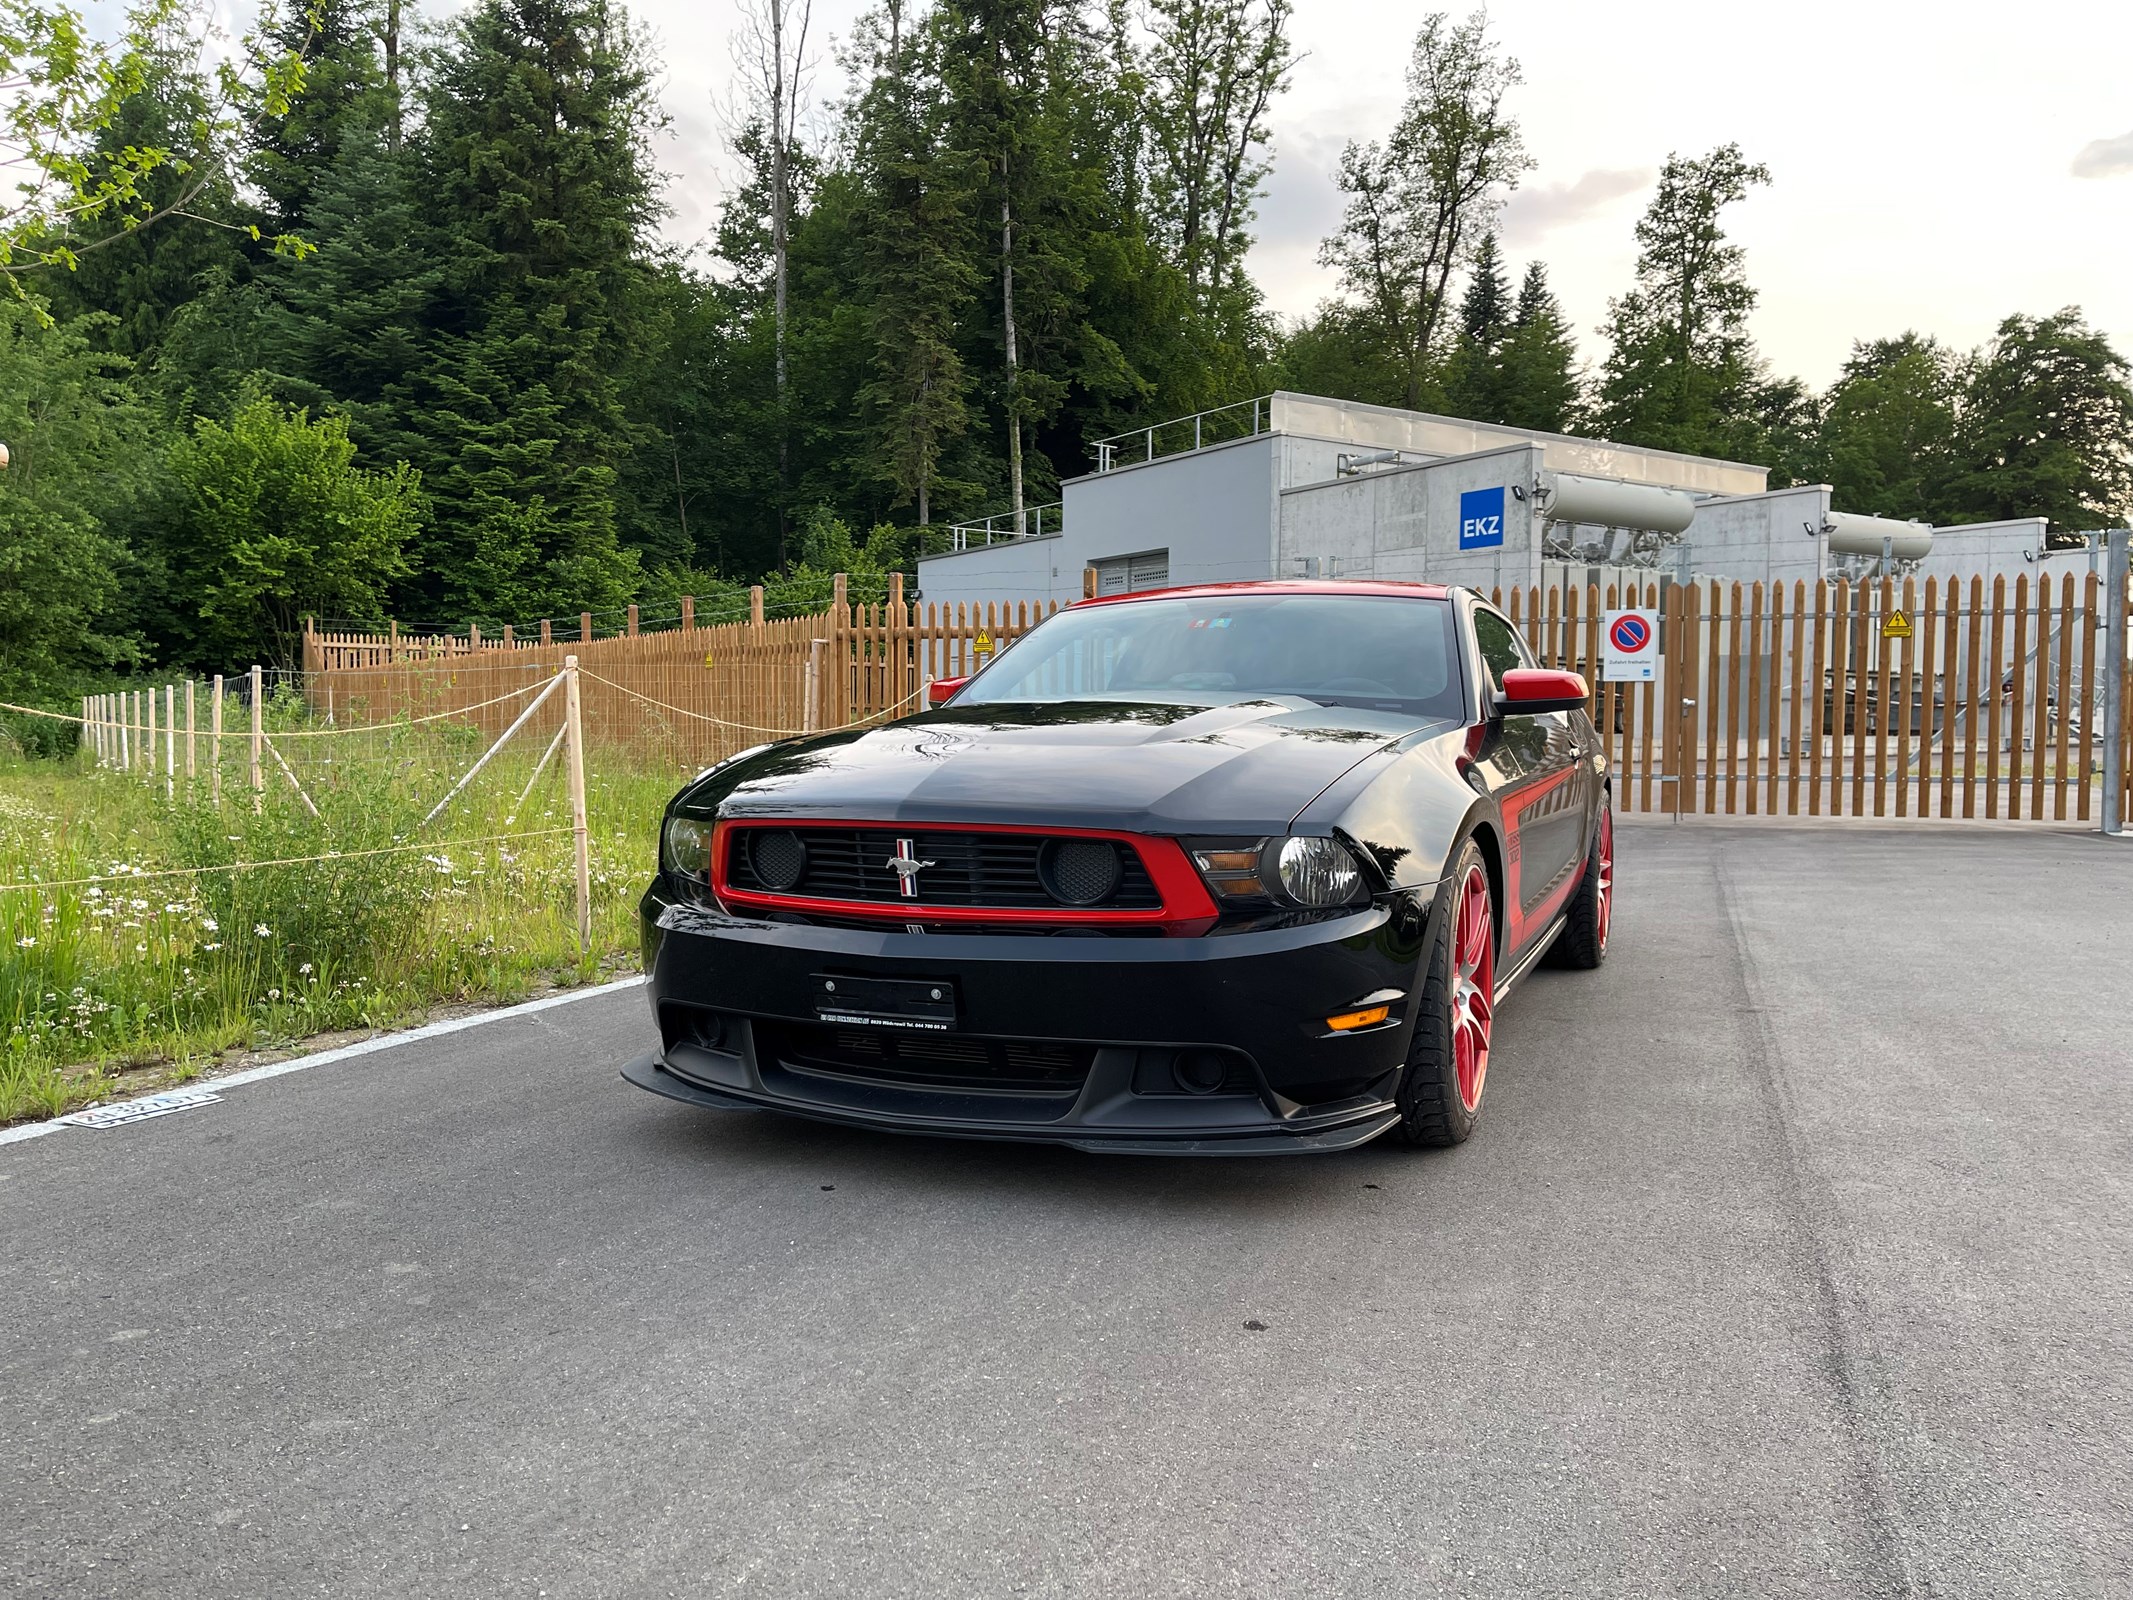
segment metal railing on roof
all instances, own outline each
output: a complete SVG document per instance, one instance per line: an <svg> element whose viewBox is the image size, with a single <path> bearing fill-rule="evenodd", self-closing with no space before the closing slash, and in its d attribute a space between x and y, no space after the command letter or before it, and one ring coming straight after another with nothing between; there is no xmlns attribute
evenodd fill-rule
<svg viewBox="0 0 2133 1600"><path fill-rule="evenodd" d="M1011 510L993 514L981 519L954 523L926 530L927 554L989 546L993 542L1040 537L1045 534L1048 514L1051 534L1059 534L1063 525L1063 502L1050 502L1039 505L1025 506L1019 514Z"/></svg>
<svg viewBox="0 0 2133 1600"><path fill-rule="evenodd" d="M1272 395L1264 395L1176 418L1093 442L1098 473L1272 431Z"/></svg>

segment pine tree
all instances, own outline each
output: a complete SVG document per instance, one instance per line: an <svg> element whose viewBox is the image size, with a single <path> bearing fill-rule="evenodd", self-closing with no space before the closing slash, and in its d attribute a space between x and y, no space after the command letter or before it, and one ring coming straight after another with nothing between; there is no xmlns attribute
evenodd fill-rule
<svg viewBox="0 0 2133 1600"><path fill-rule="evenodd" d="M1482 421L1504 422L1504 369L1501 348L1511 329L1512 306L1510 292L1496 231L1485 232L1476 248L1459 310L1458 332L1445 375L1445 403L1456 415Z"/></svg>
<svg viewBox="0 0 2133 1600"><path fill-rule="evenodd" d="M435 503L439 537L426 563L428 596L449 614L512 619L617 606L635 585L635 559L617 541L616 465L629 452L634 429L620 402L621 378L634 345L644 280L638 262L657 208L647 144L653 111L640 47L621 12L605 0L485 0L461 19L427 96L420 169L441 267L428 360L409 408L414 460Z"/></svg>
<svg viewBox="0 0 2133 1600"><path fill-rule="evenodd" d="M915 86L934 35L903 30L900 7L892 1L888 33L875 39L879 52L876 77L857 107L857 156L865 171L873 223L864 256L871 294L872 377L862 392L875 437L874 455L894 490L896 505L912 504L921 526L932 520L943 450L968 428L968 375L956 343L957 328L970 316L981 277L973 263L972 211L982 175L970 157L945 147L935 103Z"/></svg>
<svg viewBox="0 0 2133 1600"><path fill-rule="evenodd" d="M75 245L80 257L73 271L52 268L37 275L32 283L61 321L90 312L105 312L111 320L88 325L84 331L98 347L132 358L145 370L152 370L173 316L198 295L215 287L244 281L250 268L240 240L252 219L213 152L201 142L210 111L210 90L194 61L172 47L153 54L144 90L127 98L85 158L92 172L101 170L126 150L157 147L169 150L173 159L151 171L140 184L141 207L97 219ZM183 200L183 214L169 215L152 228L127 228L140 212L158 212Z"/></svg>
<svg viewBox="0 0 2133 1600"><path fill-rule="evenodd" d="M279 116L262 113L253 127L244 172L263 197L263 225L282 233L305 234L320 190L349 138L367 142L391 125L390 96L375 43L381 26L374 0L312 0L310 6L273 18L265 36L274 46L305 52L307 67L304 92Z"/></svg>
<svg viewBox="0 0 2133 1600"><path fill-rule="evenodd" d="M1571 432L1577 421L1579 383L1576 368L1576 348L1570 325L1548 284L1544 264L1530 262L1523 277L1509 329L1498 349L1500 380L1498 395L1499 420L1509 425L1551 432Z"/></svg>

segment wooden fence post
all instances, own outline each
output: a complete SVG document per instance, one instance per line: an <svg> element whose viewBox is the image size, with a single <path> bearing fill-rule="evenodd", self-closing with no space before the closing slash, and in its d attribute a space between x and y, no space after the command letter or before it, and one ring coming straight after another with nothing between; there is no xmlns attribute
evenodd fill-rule
<svg viewBox="0 0 2133 1600"><path fill-rule="evenodd" d="M581 612L579 618L579 639L581 643L590 642L593 636L592 631L592 617L590 612Z"/></svg>
<svg viewBox="0 0 2133 1600"><path fill-rule="evenodd" d="M210 773L211 795L214 804L219 808L222 796L220 752L222 747L224 727L224 677L218 673L213 678L210 708Z"/></svg>
<svg viewBox="0 0 2133 1600"><path fill-rule="evenodd" d="M196 740L197 736L196 711L196 683L189 676L185 686L185 770L189 786L196 777L197 767Z"/></svg>
<svg viewBox="0 0 2133 1600"><path fill-rule="evenodd" d="M765 623L764 604L764 589L762 585L755 585L750 587L750 622L753 627L761 628Z"/></svg>
<svg viewBox="0 0 2133 1600"><path fill-rule="evenodd" d="M577 931L582 959L589 954L591 942L591 904L583 726L578 657L573 654L565 656L565 715L567 772L572 816Z"/></svg>
<svg viewBox="0 0 2133 1600"><path fill-rule="evenodd" d="M685 632L695 629L695 599L693 595L683 595L680 600L681 610L680 626Z"/></svg>
<svg viewBox="0 0 2133 1600"><path fill-rule="evenodd" d="M250 670L250 780L255 812L262 810L264 785L262 761L264 736L263 719L263 668L255 664Z"/></svg>
<svg viewBox="0 0 2133 1600"><path fill-rule="evenodd" d="M633 637L637 636L639 632L639 608L634 602L626 607L626 635Z"/></svg>
<svg viewBox="0 0 2133 1600"><path fill-rule="evenodd" d="M1084 566L1082 598L1095 598L1098 592L1099 578L1098 570L1094 565Z"/></svg>
<svg viewBox="0 0 2133 1600"><path fill-rule="evenodd" d="M176 751L175 724L176 698L175 685L166 685L164 692L164 766L166 782L166 799L174 798L175 786Z"/></svg>

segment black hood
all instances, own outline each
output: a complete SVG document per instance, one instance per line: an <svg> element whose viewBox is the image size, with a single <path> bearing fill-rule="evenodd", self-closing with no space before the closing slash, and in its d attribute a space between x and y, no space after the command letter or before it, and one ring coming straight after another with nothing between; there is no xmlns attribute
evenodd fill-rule
<svg viewBox="0 0 2133 1600"><path fill-rule="evenodd" d="M1215 706L1088 701L1051 704L951 707L875 730L786 743L713 772L682 797L686 809L726 816L782 816L918 822L1044 822L1148 832L1279 833L1324 788L1370 754L1435 725L1387 712L1318 705L1296 697L1281 697Z"/></svg>

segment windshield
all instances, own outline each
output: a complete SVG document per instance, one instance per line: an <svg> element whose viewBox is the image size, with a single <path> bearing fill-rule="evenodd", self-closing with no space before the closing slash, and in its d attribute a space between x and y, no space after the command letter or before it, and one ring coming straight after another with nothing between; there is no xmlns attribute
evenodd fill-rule
<svg viewBox="0 0 2133 1600"><path fill-rule="evenodd" d="M1460 684L1453 647L1453 606L1448 600L1387 596L1227 593L1109 604L1061 611L1020 639L958 696L958 705L1102 699L1214 703L1281 695L1423 716L1459 716Z"/></svg>

